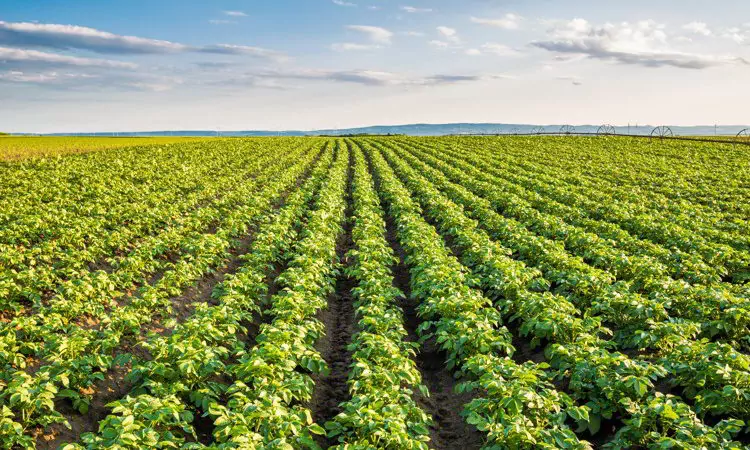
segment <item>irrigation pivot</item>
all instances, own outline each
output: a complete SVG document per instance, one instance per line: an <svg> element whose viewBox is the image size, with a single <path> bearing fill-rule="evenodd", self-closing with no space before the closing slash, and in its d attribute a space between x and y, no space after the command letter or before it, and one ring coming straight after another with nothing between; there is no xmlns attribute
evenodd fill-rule
<svg viewBox="0 0 750 450"><path fill-rule="evenodd" d="M560 134L570 135L571 134L575 134L576 130L574 126L570 125L564 125L559 129Z"/></svg>
<svg viewBox="0 0 750 450"><path fill-rule="evenodd" d="M658 126L653 129L650 134L650 137L655 138L663 139L671 137L675 137L670 127L666 126Z"/></svg>
<svg viewBox="0 0 750 450"><path fill-rule="evenodd" d="M616 134L616 130L614 126L607 124L605 124L600 126L597 130L596 134L602 136L614 135Z"/></svg>

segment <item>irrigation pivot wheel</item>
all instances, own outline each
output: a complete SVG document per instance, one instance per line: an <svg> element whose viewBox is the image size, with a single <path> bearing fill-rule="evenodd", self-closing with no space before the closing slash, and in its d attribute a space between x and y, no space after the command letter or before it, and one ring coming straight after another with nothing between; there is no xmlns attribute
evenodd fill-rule
<svg viewBox="0 0 750 450"><path fill-rule="evenodd" d="M739 144L750 144L750 128L749 128L739 131L736 136L733 143L733 147L736 147L738 143Z"/></svg>
<svg viewBox="0 0 750 450"><path fill-rule="evenodd" d="M559 132L562 134L564 134L569 135L575 133L575 127L574 127L571 125L564 125L560 128Z"/></svg>
<svg viewBox="0 0 750 450"><path fill-rule="evenodd" d="M658 126L653 129L649 137L663 139L675 136L674 135L670 127L666 126Z"/></svg>
<svg viewBox="0 0 750 450"><path fill-rule="evenodd" d="M535 127L531 130L531 134L535 134L537 135L545 133L545 131L544 127L538 126L536 127Z"/></svg>
<svg viewBox="0 0 750 450"><path fill-rule="evenodd" d="M601 126L597 129L597 135L612 135L616 134L616 130L613 125L606 124Z"/></svg>
<svg viewBox="0 0 750 450"><path fill-rule="evenodd" d="M516 135L520 134L520 128L516 127L513 128L509 130L509 134L514 135Z"/></svg>

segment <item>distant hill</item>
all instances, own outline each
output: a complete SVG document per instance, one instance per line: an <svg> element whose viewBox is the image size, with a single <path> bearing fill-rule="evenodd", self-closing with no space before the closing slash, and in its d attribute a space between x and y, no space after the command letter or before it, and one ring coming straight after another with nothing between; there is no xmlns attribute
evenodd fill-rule
<svg viewBox="0 0 750 450"><path fill-rule="evenodd" d="M257 130L232 131L192 130L135 132L61 133L47 134L51 136L74 135L95 136L119 136L123 137L140 136L222 136L229 137L252 136L293 136L373 134L377 135L398 134L420 136L436 136L456 134L498 134L531 133L541 128L547 132L558 132L563 125L502 124L488 123L452 123L450 124L427 124L383 125L342 129L328 129L308 131L296 130L279 131ZM690 136L735 135L749 126L730 126L671 126L674 135ZM637 127L620 126L614 127L618 133L648 135L655 127L651 125L641 125ZM580 125L573 127L576 132L594 133L599 129L599 125Z"/></svg>

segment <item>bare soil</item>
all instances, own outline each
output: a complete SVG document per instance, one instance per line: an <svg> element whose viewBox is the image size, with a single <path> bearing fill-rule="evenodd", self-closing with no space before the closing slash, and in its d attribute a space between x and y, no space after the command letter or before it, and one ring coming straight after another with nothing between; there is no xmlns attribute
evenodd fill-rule
<svg viewBox="0 0 750 450"><path fill-rule="evenodd" d="M315 388L312 401L310 405L314 422L322 426L342 411L339 405L350 398L347 382L350 367L352 363L352 354L347 348L356 330L356 325L352 291L357 285L356 280L346 274L345 268L352 264L346 254L355 247L352 238L352 199L351 195L352 183L351 156L347 185L347 206L343 233L337 244L337 258L341 263L342 267L336 279L335 289L328 299L328 307L320 312L318 317L325 325L325 336L316 343L316 347L329 367L329 374L315 376ZM317 436L318 443L325 448L335 444L333 441L323 436Z"/></svg>
<svg viewBox="0 0 750 450"><path fill-rule="evenodd" d="M474 427L466 423L460 414L466 404L472 400L471 393L457 394L454 389L460 381L455 379L452 372L445 366L446 356L437 346L434 339L430 339L418 349L416 362L424 384L427 386L430 396L426 398L419 393L415 393L415 399L422 409L433 418L434 424L430 431L430 448L437 450L466 450L479 449L483 442L483 435ZM411 296L410 276L408 268L405 263L405 252L398 242L395 225L391 217L387 217L387 238L399 261L392 268L394 276L394 283L405 295L399 305L404 313L405 327L410 341L418 343L419 337L416 330L421 322L416 309L417 303Z"/></svg>

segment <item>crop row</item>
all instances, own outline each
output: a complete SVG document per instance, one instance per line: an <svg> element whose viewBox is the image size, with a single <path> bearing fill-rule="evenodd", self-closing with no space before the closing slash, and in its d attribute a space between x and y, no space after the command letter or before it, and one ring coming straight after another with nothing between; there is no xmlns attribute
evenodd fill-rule
<svg viewBox="0 0 750 450"><path fill-rule="evenodd" d="M182 154L171 148L121 151L119 164L110 164L112 156L104 153L73 159L63 159L47 169L17 170L11 174L14 181L7 189L11 192L23 191L22 198L12 195L6 196L8 219L2 229L2 240L0 255L0 290L4 309L20 310L39 306L62 289L65 283L87 274L92 266L105 269L118 265L118 259L111 257L127 254L168 227L179 226L194 212L212 204L222 197L220 193L233 191L272 159L269 149L247 145L203 144L187 147Z"/></svg>
<svg viewBox="0 0 750 450"><path fill-rule="evenodd" d="M0 173L13 174L0 190L0 280L0 448L33 448L48 438L65 450L110 448L255 449L442 449L457 446L488 449L746 449L750 404L750 266L745 180L734 180L725 165L742 174L741 155L723 154L720 147L695 143L656 145L614 138L478 137L417 138L398 137L235 139L117 149L104 152L0 164Z"/></svg>
<svg viewBox="0 0 750 450"><path fill-rule="evenodd" d="M421 215L421 209L378 152L367 145L367 153L379 184L379 192L396 224L399 243L406 252L406 262L411 274L412 295L419 299L418 312L423 321L418 330L423 340L434 339L446 355L446 365L466 380L459 389L478 393L477 397L465 406L464 413L468 422L487 434L488 448L558 448L588 448L588 444L580 440L566 423L568 417L586 417L588 409L576 407L568 396L556 390L544 371L547 366L528 362L519 365L508 356L514 351L508 330L500 326L500 313L482 293L470 286L470 276L445 246L440 235Z"/></svg>
<svg viewBox="0 0 750 450"><path fill-rule="evenodd" d="M3 348L8 349L1 381L4 388L0 396L0 403L15 415L20 430L24 431L34 426L47 426L51 423L65 420L55 409L53 399L68 398L76 409L85 412L91 399L90 391L114 364L123 362L128 355L118 350L126 338L139 336L142 327L157 318L151 311L159 311L160 317L169 318L172 306L171 299L219 265L228 256L227 252L235 239L247 232L259 218L295 180L288 177L278 179L277 172L284 162L280 160L265 169L265 173L268 183L260 189L252 183L235 190L230 194L235 200L205 216L206 224L218 220L215 230L174 235L174 247L181 250L181 257L165 269L153 284L146 283L125 302L110 308L96 309L97 297L107 298L112 293L111 283L104 283L104 289L98 292L92 289L82 291L78 299L82 311L96 311L98 323L94 326L80 326L65 319L65 310L76 306L71 299L57 301L58 308L47 308L32 316L18 317L3 326ZM125 279L134 277L147 278L149 264L126 266ZM38 359L39 368L30 373L22 367L28 353ZM298 174L314 156L314 152L306 152L307 158L297 159L294 167ZM134 253L133 257L153 257L151 252ZM156 240L156 249L170 241ZM291 153L290 162L297 154L302 148ZM20 434L18 439L25 439L26 435Z"/></svg>
<svg viewBox="0 0 750 450"><path fill-rule="evenodd" d="M518 141L501 147L495 142L480 139L471 142L473 148L493 149L493 155L505 155L514 157L507 162L526 167L549 168L557 173L564 174L561 178L575 183L590 180L603 189L613 186L627 186L632 194L642 196L644 200L666 198L671 207L699 205L704 211L728 218L740 218L733 224L748 227L740 212L748 212L748 205L742 202L743 190L748 185L745 181L747 149L743 147L730 148L726 145L697 145L669 142L654 146L637 144L627 139L606 139L602 140L582 138L567 140L543 139ZM549 158L550 148L555 152L557 158ZM585 159L585 166L579 163Z"/></svg>
<svg viewBox="0 0 750 450"><path fill-rule="evenodd" d="M711 316L696 316L696 312L709 311L716 313L735 313L728 318L748 315L745 304L735 305L734 311L730 308L701 308L700 304L704 299L682 299L667 292L660 296L641 297L619 291L616 284L609 288L596 292L587 300L579 294L568 297L587 315L600 315L606 323L614 325L621 339L615 340L627 348L635 347L641 350L656 350L654 355L647 351L645 358L659 356L658 363L670 373L662 376L672 385L682 387L686 395L696 403L697 411L702 415L710 414L714 415L729 414L733 417L748 420L746 399L750 378L750 358L727 343L714 342L708 338L695 339L698 332L708 324L713 324ZM482 226L494 235L494 225L501 217L470 192L448 182L441 173L425 168L437 183L450 191L454 198L463 205L482 222ZM529 255L526 260L542 270L545 275L551 272L545 268L547 258L539 256L539 251L536 257ZM515 236L503 233L502 242L512 244ZM562 260L566 255L559 251L554 259ZM723 329L731 329L729 322L720 322ZM680 307L681 302L694 302ZM519 227L515 230L523 234L523 228ZM411 160L418 167L418 162Z"/></svg>
<svg viewBox="0 0 750 450"><path fill-rule="evenodd" d="M342 231L346 205L345 194L349 156L348 148L338 145L336 158L315 202L315 206L299 240L293 248L288 266L276 280L281 290L270 298L267 314L270 321L262 324L253 347L240 356L238 363L231 369L235 380L225 393L229 398L226 405L215 405L213 413L217 418L214 423L219 427L217 440L251 448L315 448L315 436L325 434L324 428L313 420L308 404L312 397L314 386L313 376L326 372L329 368L315 345L324 332L324 325L315 315L327 305L327 299L333 288L338 269L336 243Z"/></svg>
<svg viewBox="0 0 750 450"><path fill-rule="evenodd" d="M349 390L351 398L342 405L342 412L326 425L330 436L338 438L340 450L379 448L418 450L428 449L430 418L415 401L416 391L427 395L427 388L422 384L421 375L414 361L418 344L407 341L403 313L395 302L404 294L395 287L391 268L397 260L385 237L385 221L374 186L361 150L355 146L353 172L353 241L356 247L347 255L355 262L347 270L350 275L358 281L358 286L354 289L356 314L358 318L358 331L354 336L350 347L353 353L353 361L349 375Z"/></svg>
<svg viewBox="0 0 750 450"><path fill-rule="evenodd" d="M641 360L633 360L623 354L609 350L609 344L599 337L607 334L607 329L602 327L602 317L587 315L583 316L576 306L564 297L544 291L545 281L541 279L539 271L526 268L523 263L509 258L506 250L492 241L486 233L478 229L477 223L465 217L458 206L446 198L425 179L415 173L411 167L394 159L390 151L385 151L395 168L403 176L424 209L426 215L436 222L441 231L451 236L453 243L463 252L463 262L473 269L485 291L497 300L499 309L510 319L521 321L520 332L532 338L532 346L540 342L549 342L545 353L556 371L555 377L568 381L568 387L579 401L584 401L591 411L585 420L578 421L595 433L603 419L612 419L614 415L621 417L625 425L609 445L616 449L656 442L663 443L672 441L676 445L734 445L723 439L727 430L739 430L743 422L727 420L713 429L699 422L694 411L677 397L651 394L655 381L668 374L664 367ZM692 437L681 444L669 438L675 430ZM664 404L680 412L679 417L670 417L663 414ZM440 174L423 169L419 171L439 182Z"/></svg>
<svg viewBox="0 0 750 450"><path fill-rule="evenodd" d="M119 446L135 448L151 448L181 444L196 440L194 420L200 413L216 420L215 434L217 439L223 441L233 436L238 438L246 431L237 428L223 418L221 409L228 386L226 375L231 360L246 351L245 338L249 325L258 321L268 300L273 266L283 264L297 237L299 224L305 219L311 201L319 189L332 160L332 150L327 149L306 180L285 199L284 205L279 211L269 211L254 234L251 251L241 257L242 265L213 290L214 303L197 305L195 312L166 336L153 334L142 345L153 355L151 359L134 364L129 376L133 382L132 395L112 403L114 413L101 422L99 434L83 435L82 442L88 448ZM288 171L284 176L293 178L300 174L296 171Z"/></svg>
<svg viewBox="0 0 750 450"><path fill-rule="evenodd" d="M680 205L679 214L669 216L669 210L662 204L648 206L643 199L644 194L624 188L607 189L604 182L594 184L582 182L577 178L568 184L561 182L570 172L552 170L542 164L534 164L523 161L484 158L485 167L501 175L504 180L516 189L525 187L550 196L561 202L586 211L586 216L614 224L646 241L652 241L669 249L675 248L682 252L681 258L703 259L704 267L715 268L718 279L725 278L741 281L748 275L747 270L749 259L746 232L735 230L722 232L716 229L723 224L737 228L734 220L723 220L705 212L695 205ZM458 152L463 156L467 153L478 156L476 149ZM726 184L720 184L724 189Z"/></svg>
<svg viewBox="0 0 750 450"><path fill-rule="evenodd" d="M668 313L700 322L706 337L722 336L737 340L747 337L750 320L750 304L746 298L738 297L724 282L706 285L692 284L671 278L666 269L650 257L623 252L622 243L638 240L629 235L620 237L617 241L605 239L592 232L599 223L569 220L574 226L561 219L579 212L567 207L565 216L555 202L529 192L526 197L513 194L500 179L481 169L483 164L476 159L471 159L472 165L446 155L437 156L428 150L419 153L432 167L442 170L456 182L490 201L492 207L537 234L547 239L545 253L554 253L546 257L552 269L578 273L578 279L587 278L589 285L580 290L569 289L582 298L596 298L600 308L616 309L618 304L627 305L622 299L642 306L652 320L664 320ZM583 260L586 264L572 262L565 266L563 261L572 259L564 252L551 250L554 241L563 243L566 251ZM560 284L573 282L555 275L549 279ZM629 329L624 328L625 339L632 334ZM631 346L640 344L632 341Z"/></svg>

